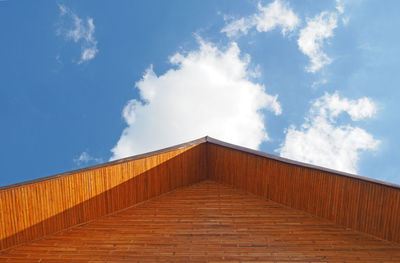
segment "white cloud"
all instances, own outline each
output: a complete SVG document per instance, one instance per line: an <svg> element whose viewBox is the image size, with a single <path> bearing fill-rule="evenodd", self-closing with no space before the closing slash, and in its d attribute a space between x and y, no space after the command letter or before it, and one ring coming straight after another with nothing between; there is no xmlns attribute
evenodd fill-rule
<svg viewBox="0 0 400 263"><path fill-rule="evenodd" d="M377 108L373 101L366 97L356 100L350 100L346 98L341 99L337 92L331 95L327 94L315 101L312 109L312 113L327 118L332 122L341 113L346 112L350 116L353 121L357 121L366 118L371 118L376 114Z"/></svg>
<svg viewBox="0 0 400 263"><path fill-rule="evenodd" d="M336 8L339 14L343 14L344 12L344 5L342 0L336 0Z"/></svg>
<svg viewBox="0 0 400 263"><path fill-rule="evenodd" d="M326 94L314 102L310 111L310 115L306 120L299 130L294 126L289 127L286 133L285 140L280 149L275 150L283 157L318 165L350 173L357 173L358 162L363 151L378 149L380 142L363 129L355 126L347 125L336 125L336 119L342 113L347 113L353 121L357 121L367 118L373 117L377 110L376 106L372 100L366 97L356 100L350 100L346 98L341 99L337 93L331 94Z"/></svg>
<svg viewBox="0 0 400 263"><path fill-rule="evenodd" d="M293 11L289 8L287 4L279 0L274 1L266 6L258 5L258 13L252 15L247 17L234 20L225 26L221 31L222 32L226 33L228 37L232 37L240 34L247 34L249 29L256 27L258 32L266 32L274 29L281 26L282 34L284 34L288 31L292 31L296 28L299 23L299 19Z"/></svg>
<svg viewBox="0 0 400 263"><path fill-rule="evenodd" d="M226 33L226 34L228 37L232 37L237 35L240 33L247 35L249 29L255 26L255 22L252 16L248 18L242 18L235 20L234 20L225 26L221 31L221 32Z"/></svg>
<svg viewBox="0 0 400 263"><path fill-rule="evenodd" d="M57 31L57 35L62 35L68 39L72 40L76 43L81 42L81 56L78 64L88 61L94 58L98 52L97 41L94 37L95 27L92 18L88 17L86 23L67 7L59 3L60 15L64 20L61 21L60 26ZM69 29L64 28L67 26Z"/></svg>
<svg viewBox="0 0 400 263"><path fill-rule="evenodd" d="M341 0L336 0L335 11L328 12L326 11L320 13L313 18L306 18L307 23L305 27L300 30L300 35L298 41L299 49L310 58L310 65L306 68L308 72L314 73L318 71L326 65L330 64L332 60L322 49L327 40L334 36L334 31L338 26L338 20L341 16L342 25L346 26L351 18L348 15L344 17L345 7L345 1Z"/></svg>
<svg viewBox="0 0 400 263"><path fill-rule="evenodd" d="M337 22L338 14L335 12L323 12L311 19L307 19L307 23L306 27L301 30L298 42L299 49L306 55L310 58L312 64L307 67L307 71L314 73L321 69L325 65L330 64L332 60L322 51L322 47L326 39L327 39L333 36L333 31L337 26Z"/></svg>
<svg viewBox="0 0 400 263"><path fill-rule="evenodd" d="M348 15L347 17L343 17L342 20L343 25L345 26L349 23L350 19L350 18Z"/></svg>
<svg viewBox="0 0 400 263"><path fill-rule="evenodd" d="M316 88L323 85L327 83L329 81L325 78L321 78L321 79L314 81L311 86L313 89L317 89Z"/></svg>
<svg viewBox="0 0 400 263"><path fill-rule="evenodd" d="M78 166L82 165L87 164L90 162L99 163L103 162L102 158L97 158L93 157L88 153L84 151L84 152L81 153L79 157L73 159L74 163L78 165Z"/></svg>
<svg viewBox="0 0 400 263"><path fill-rule="evenodd" d="M268 109L276 115L281 114L281 108L276 96L266 94L264 86L251 81L252 71L248 69L249 57L241 58L239 47L233 42L227 50L221 50L212 44L200 40L200 48L184 54L178 53L170 58L170 63L176 67L159 76L155 74L152 67L147 70L142 79L134 84L140 93L141 101L133 99L128 102L123 111L122 115L128 125L124 130L118 142L112 150L113 155L110 159L116 159L165 147L208 135L230 142L253 148L258 148L262 141L268 140L268 136L264 124L264 114L261 110Z"/></svg>
<svg viewBox="0 0 400 263"><path fill-rule="evenodd" d="M321 69L325 65L329 64L333 61L322 49L326 41L333 36L334 29L337 28L339 16L344 15L344 4L342 0L336 0L335 11L330 12L324 11L312 18L307 18L305 27L300 30L297 43L300 51L309 57L310 61L310 65L306 67L307 71L314 73ZM277 0L265 6L258 4L258 12L249 16L231 20L221 31L229 37L234 37L240 35L246 35L254 26L258 32L268 32L280 26L283 36L289 31L295 31L300 23L300 19L286 3L280 0ZM341 22L345 25L349 22L349 17L344 17Z"/></svg>

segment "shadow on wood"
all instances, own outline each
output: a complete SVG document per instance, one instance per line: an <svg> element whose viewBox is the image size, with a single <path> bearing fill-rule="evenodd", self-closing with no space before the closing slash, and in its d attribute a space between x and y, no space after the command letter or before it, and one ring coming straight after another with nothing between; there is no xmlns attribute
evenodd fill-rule
<svg viewBox="0 0 400 263"><path fill-rule="evenodd" d="M5 204L6 199L2 199L3 206L2 225L11 234L1 239L0 244L0 250L10 247L51 234L75 225L84 223L107 214L123 209L165 193L177 188L189 185L206 179L206 144L197 146L162 154L167 156L153 156L146 159L137 160L76 174L37 183L45 185L43 189L34 184L15 188L8 191L9 202ZM33 224L38 216L48 214L48 210L61 210L60 204L76 203L70 207L58 213ZM94 192L100 192L95 188L108 189L84 201L78 197L84 195L89 196ZM19 191L20 197L26 199L24 205L19 204L16 191ZM113 181L124 181L113 186L109 187ZM34 199L25 198L29 196ZM10 221L6 223L5 218Z"/></svg>

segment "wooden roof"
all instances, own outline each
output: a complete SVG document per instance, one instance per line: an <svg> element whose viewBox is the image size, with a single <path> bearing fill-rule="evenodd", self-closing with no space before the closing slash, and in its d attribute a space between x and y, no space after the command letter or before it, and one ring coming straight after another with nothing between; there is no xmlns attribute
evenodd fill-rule
<svg viewBox="0 0 400 263"><path fill-rule="evenodd" d="M0 188L0 262L7 259L11 262L32 260L67 261L73 260L86 262L89 257L99 260L120 261L138 259L152 261L164 259L172 261L235 261L246 260L318 262L334 261L391 262L400 262L400 186L298 162L204 137L198 140L153 152L40 179Z"/></svg>
<svg viewBox="0 0 400 263"><path fill-rule="evenodd" d="M372 236L353 231L299 210L292 209L272 201L211 181L207 180L165 194L127 209L24 245L10 249L0 254L0 261L5 260L12 262L183 262L284 262L290 261L301 262L400 262L400 245L378 239Z"/></svg>

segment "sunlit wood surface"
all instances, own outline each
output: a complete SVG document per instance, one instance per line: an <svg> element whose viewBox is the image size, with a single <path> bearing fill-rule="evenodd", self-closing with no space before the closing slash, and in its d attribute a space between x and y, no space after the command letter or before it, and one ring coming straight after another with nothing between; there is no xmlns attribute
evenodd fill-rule
<svg viewBox="0 0 400 263"><path fill-rule="evenodd" d="M205 181L193 185L175 190L117 213L96 219L84 225L74 227L44 238L0 252L0 262L214 262L393 262L400 262L400 245L347 229L320 218L315 217L302 211L293 209L248 193L211 181Z"/></svg>
<svg viewBox="0 0 400 263"><path fill-rule="evenodd" d="M140 158L129 159L95 168L86 169L46 180L0 189L0 250L20 244L88 221L125 208L180 187L189 185L207 178L205 161L206 149L206 144L200 145L190 146Z"/></svg>

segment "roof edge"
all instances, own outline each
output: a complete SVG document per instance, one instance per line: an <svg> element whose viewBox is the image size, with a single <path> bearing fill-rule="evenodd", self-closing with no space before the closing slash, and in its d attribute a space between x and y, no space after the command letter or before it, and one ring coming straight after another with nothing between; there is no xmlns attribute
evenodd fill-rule
<svg viewBox="0 0 400 263"><path fill-rule="evenodd" d="M6 190L12 188L31 184L35 183L49 180L66 176L78 173L92 170L117 164L134 160L141 159L159 154L169 152L175 150L182 149L190 146L199 144L207 142L208 135L204 137L187 142L158 150L153 151L124 158L103 163L74 170L69 171L60 173L53 175L39 178L18 183L2 186L0 186L0 190Z"/></svg>
<svg viewBox="0 0 400 263"><path fill-rule="evenodd" d="M342 176L358 180L372 183L382 185L400 190L400 185L366 177L354 174L344 172L320 166L310 164L285 158L279 156L256 150L233 144L216 139L209 136L205 136L191 141L157 150L124 158L99 164L48 176L13 184L2 186L0 186L0 191L12 188L49 180L66 176L78 173L92 170L121 163L144 158L163 153L188 147L194 145L204 143L210 143L247 153L267 158L281 162L298 166L331 173Z"/></svg>
<svg viewBox="0 0 400 263"><path fill-rule="evenodd" d="M294 165L301 167L309 168L317 170L331 173L342 176L347 177L358 180L372 183L382 185L400 190L400 184L391 183L371 178L349 173L344 172L324 167L293 160L260 151L229 143L207 136L205 136L207 142L228 148L267 158L281 162Z"/></svg>

